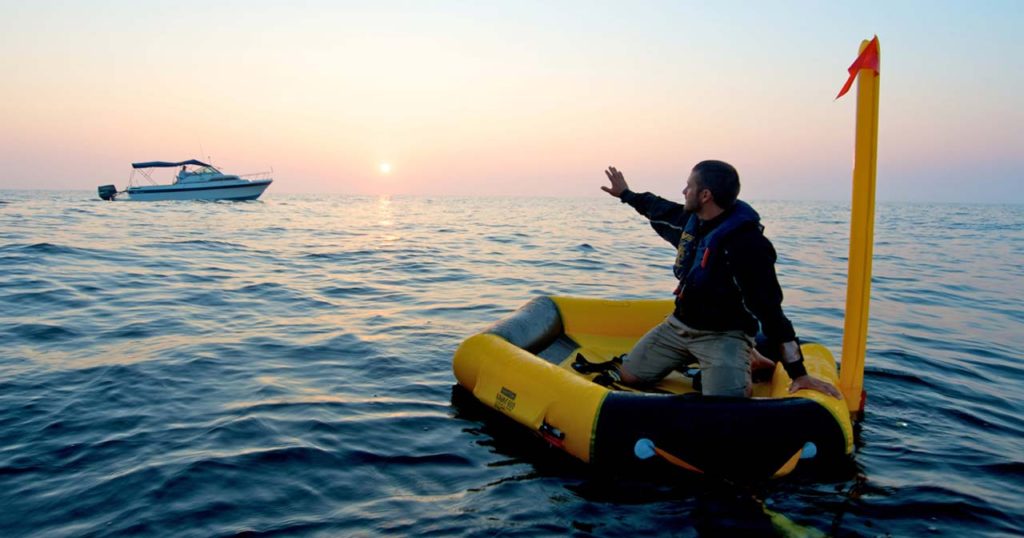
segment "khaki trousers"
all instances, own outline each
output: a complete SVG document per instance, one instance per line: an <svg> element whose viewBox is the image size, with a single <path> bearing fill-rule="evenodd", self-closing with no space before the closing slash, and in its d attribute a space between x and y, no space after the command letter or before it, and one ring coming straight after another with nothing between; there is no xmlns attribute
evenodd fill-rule
<svg viewBox="0 0 1024 538"><path fill-rule="evenodd" d="M702 393L706 395L748 397L751 389L751 353L754 339L741 330L721 331L709 331L694 329L681 322L673 315L669 315L663 322L653 328L639 340L625 359L623 367L629 372L646 383L657 383L673 370L683 370L696 359L702 373Z"/></svg>

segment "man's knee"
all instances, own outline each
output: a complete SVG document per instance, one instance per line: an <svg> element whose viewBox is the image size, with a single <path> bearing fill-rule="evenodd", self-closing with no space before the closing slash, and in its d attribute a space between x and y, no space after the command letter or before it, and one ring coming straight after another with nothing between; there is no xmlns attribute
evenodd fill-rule
<svg viewBox="0 0 1024 538"><path fill-rule="evenodd" d="M702 394L708 396L750 397L752 389L749 370L737 368L710 368L702 371Z"/></svg>
<svg viewBox="0 0 1024 538"><path fill-rule="evenodd" d="M644 380L630 372L624 364L619 370L619 372L622 382L627 385L634 386L638 386L646 384Z"/></svg>

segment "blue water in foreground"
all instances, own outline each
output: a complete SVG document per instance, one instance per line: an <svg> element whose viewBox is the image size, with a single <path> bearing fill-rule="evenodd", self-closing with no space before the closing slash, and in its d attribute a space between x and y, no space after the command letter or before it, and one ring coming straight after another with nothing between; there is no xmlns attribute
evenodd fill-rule
<svg viewBox="0 0 1024 538"><path fill-rule="evenodd" d="M670 268L674 252L629 208L609 198L584 199L347 197L266 195L260 202L103 203L92 193L0 192L0 536L224 535L640 535L717 536L762 535L778 528L842 536L1017 535L1024 533L1024 356L1024 207L881 204L877 211L874 282L866 376L868 403L852 474L828 479L797 476L746 489L694 478L617 477L583 466L457 395L449 361L459 342L542 293L614 298L667 298L674 285ZM824 343L838 355L841 345L849 209L845 204L754 202L781 257L778 266L788 313L802 336Z"/></svg>

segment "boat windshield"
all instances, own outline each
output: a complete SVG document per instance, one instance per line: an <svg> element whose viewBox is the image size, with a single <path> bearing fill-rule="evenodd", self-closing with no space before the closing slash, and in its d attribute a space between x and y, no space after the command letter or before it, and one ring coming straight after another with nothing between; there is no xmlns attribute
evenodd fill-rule
<svg viewBox="0 0 1024 538"><path fill-rule="evenodd" d="M183 167L175 177L175 183L179 183L186 182L190 183L195 182L204 182L218 180L223 174L212 166L207 165L205 166L200 166L190 169Z"/></svg>
<svg viewBox="0 0 1024 538"><path fill-rule="evenodd" d="M220 174L221 172L211 166L205 166L201 167L198 167L188 172L188 173L193 174Z"/></svg>

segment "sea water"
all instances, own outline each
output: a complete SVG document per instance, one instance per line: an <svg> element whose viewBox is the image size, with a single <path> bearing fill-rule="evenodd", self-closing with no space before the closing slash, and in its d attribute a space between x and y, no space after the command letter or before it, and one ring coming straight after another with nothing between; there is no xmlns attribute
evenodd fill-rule
<svg viewBox="0 0 1024 538"><path fill-rule="evenodd" d="M404 535L726 535L803 532L850 536L1013 535L1024 533L1024 355L1024 206L880 204L877 209L874 273L866 371L867 411L857 441L855 469L837 477L793 477L748 488L688 477L631 477L583 466L455 390L450 356L462 340L543 293L616 299L670 297L674 251L631 209L613 199L366 197L267 194L257 202L100 202L92 193L3 191L0 200L0 536L220 536L240 533L339 536ZM802 337L823 343L838 356L842 343L849 204L753 201L777 250L786 311Z"/></svg>

